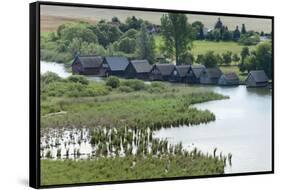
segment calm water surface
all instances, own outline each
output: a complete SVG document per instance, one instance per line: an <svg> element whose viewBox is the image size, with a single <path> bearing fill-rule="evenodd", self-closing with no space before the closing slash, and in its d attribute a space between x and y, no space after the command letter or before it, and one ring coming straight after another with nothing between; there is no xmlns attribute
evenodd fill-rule
<svg viewBox="0 0 281 190"><path fill-rule="evenodd" d="M271 97L271 90L267 89L248 89L244 86L234 87L202 87L198 86L198 88L209 88L209 89L222 94L230 96L230 99L207 102L195 105L195 107L202 110L207 109L213 112L216 116L216 121L209 123L190 127L184 126L178 128L162 129L155 133L155 137L166 138L172 143L182 142L184 147L188 149L192 149L196 147L202 151L212 153L214 148L218 148L218 153L222 152L226 155L232 152L232 167L228 166L225 171L227 173L266 171L271 170L271 110L272 106Z"/></svg>

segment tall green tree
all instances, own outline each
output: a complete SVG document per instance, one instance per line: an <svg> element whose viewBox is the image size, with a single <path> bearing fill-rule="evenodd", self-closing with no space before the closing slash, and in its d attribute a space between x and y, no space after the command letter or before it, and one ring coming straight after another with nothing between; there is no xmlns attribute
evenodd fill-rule
<svg viewBox="0 0 281 190"><path fill-rule="evenodd" d="M142 24L141 26L141 30L138 35L137 38L137 45L136 56L140 59L147 59L151 64L154 63L155 59L155 42L153 36L148 34L145 24Z"/></svg>
<svg viewBox="0 0 281 190"><path fill-rule="evenodd" d="M245 66L244 65L244 61L246 57L250 55L249 48L247 47L243 47L243 48L240 54L241 58L241 61L239 65L238 66L240 71L243 72L246 70Z"/></svg>
<svg viewBox="0 0 281 190"><path fill-rule="evenodd" d="M270 43L263 43L259 45L258 45L256 49L256 69L260 69L264 70L266 74L267 74L269 78L272 78L272 44Z"/></svg>
<svg viewBox="0 0 281 190"><path fill-rule="evenodd" d="M196 21L192 23L192 27L195 29L196 33L196 39L202 40L203 38L204 40L204 30L203 32L204 28L204 24L203 23L199 21Z"/></svg>
<svg viewBox="0 0 281 190"><path fill-rule="evenodd" d="M221 29L223 28L223 24L220 18L218 18L216 23L215 24L214 29L222 30Z"/></svg>
<svg viewBox="0 0 281 190"><path fill-rule="evenodd" d="M236 28L233 33L233 40L238 41L240 38L240 33L239 28L237 25Z"/></svg>
<svg viewBox="0 0 281 190"><path fill-rule="evenodd" d="M172 13L167 13L169 14L164 14L161 18L161 31L164 41L165 49L168 55L167 56L171 58L175 58L176 64L178 65L182 63L183 63L185 56L186 58L186 53L191 50L192 42L194 39L194 32L190 24L188 24L188 20L186 16L187 15L182 14Z"/></svg>
<svg viewBox="0 0 281 190"><path fill-rule="evenodd" d="M251 56L247 56L244 61L244 67L246 71L247 69L247 72L250 72L252 70L256 70L256 65L257 59L255 55L249 55Z"/></svg>

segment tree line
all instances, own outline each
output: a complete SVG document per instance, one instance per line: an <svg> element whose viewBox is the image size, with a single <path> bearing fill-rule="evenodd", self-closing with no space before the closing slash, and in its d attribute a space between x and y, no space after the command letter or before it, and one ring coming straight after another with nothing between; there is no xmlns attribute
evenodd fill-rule
<svg viewBox="0 0 281 190"><path fill-rule="evenodd" d="M205 35L203 31L204 25L199 20L189 24L186 14L171 13L163 14L160 20L162 25L158 26L135 16L129 17L122 23L117 17L113 17L110 21L101 20L94 25L86 22L81 22L67 23L59 26L57 31L41 37L41 58L44 60L54 61L66 63L70 63L74 56L79 55L123 56L133 59L146 59L152 64L156 62L155 42L154 35L161 35L164 45L161 49L161 53L164 58L165 62L175 61L176 65L187 64L192 64L195 60L191 52L193 41L197 39L213 40L217 41L224 40L232 40L240 43L242 41L247 42L248 38L254 39L253 35L267 35L251 31L247 31L244 23L240 31L238 27L233 31L229 31L219 17L215 24L214 29L210 31ZM218 65L228 65L232 62L238 63L241 72L254 68L265 68L268 63L264 63L261 59L269 59L270 53L266 54L266 58L260 53L261 47L254 52L248 53L241 53L240 57L236 54L229 51L220 55L210 51L203 55L198 55L196 61L209 67L214 67ZM267 47L263 51L270 51ZM269 73L271 69L267 69Z"/></svg>

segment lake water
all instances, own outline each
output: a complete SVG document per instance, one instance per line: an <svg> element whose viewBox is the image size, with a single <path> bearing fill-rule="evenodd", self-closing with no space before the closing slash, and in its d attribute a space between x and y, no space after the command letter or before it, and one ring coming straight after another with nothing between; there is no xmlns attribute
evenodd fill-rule
<svg viewBox="0 0 281 190"><path fill-rule="evenodd" d="M162 129L156 132L154 136L160 138L167 138L172 143L182 142L184 147L187 149L192 149L195 147L204 152L213 153L214 148L218 149L217 153L221 152L225 155L232 153L232 166L226 166L225 173L255 172L258 171L267 171L271 170L271 148L272 150L271 143L271 110L272 106L270 89L248 89L244 86L232 87L204 87L200 86L197 88L206 88L222 94L230 96L230 99L207 102L195 105L195 107L202 110L207 109L214 113L216 117L216 121L209 123L190 127L184 126L178 128Z"/></svg>
<svg viewBox="0 0 281 190"><path fill-rule="evenodd" d="M216 120L207 124L203 124L190 127L184 126L167 129L162 129L154 133L154 137L163 138L167 138L171 144L182 142L185 149L191 150L195 147L206 153L213 153L214 148L218 149L218 155L221 151L225 155L232 153L232 166L226 166L225 173L257 172L255 171L267 171L271 170L272 150L271 144L272 140L271 135L271 127L272 93L270 89L248 89L244 86L233 87L201 86L192 86L196 88L208 89L229 96L229 99L209 102L193 105L199 109L208 109L216 115ZM41 61L41 74L50 71L54 72L65 79L72 74L66 71L63 64L51 63ZM91 80L101 81L101 78L89 76L88 78Z"/></svg>
<svg viewBox="0 0 281 190"><path fill-rule="evenodd" d="M66 71L66 70L63 64L59 64L54 62L49 62L41 61L40 64L40 73L43 74L47 72L53 72L59 75L60 77L65 78L66 78L71 75L71 73Z"/></svg>
<svg viewBox="0 0 281 190"><path fill-rule="evenodd" d="M60 77L65 78L66 78L73 74L71 73L66 71L64 64L60 64L55 62L50 62L40 61L40 73L43 74L47 72L53 72L59 75ZM93 80L99 82L104 80L100 77L92 76L88 76L86 77L90 80Z"/></svg>

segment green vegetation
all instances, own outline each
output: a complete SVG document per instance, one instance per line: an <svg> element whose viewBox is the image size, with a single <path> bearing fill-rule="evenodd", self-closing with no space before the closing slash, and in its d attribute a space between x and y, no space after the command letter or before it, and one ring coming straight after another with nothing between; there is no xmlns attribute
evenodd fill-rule
<svg viewBox="0 0 281 190"><path fill-rule="evenodd" d="M194 38L195 33L192 27L187 21L187 16L183 14L169 13L168 14L164 14L161 18L161 33L163 37L164 43L164 47L161 48L163 52L163 54L172 59L175 59L176 65L184 64L188 64L186 62L186 57L188 57L191 47L192 41L195 37Z"/></svg>
<svg viewBox="0 0 281 190"><path fill-rule="evenodd" d="M187 15L177 14L164 14L161 18L161 25L155 25L146 20L133 16L127 18L123 23L117 17L113 17L110 21L101 20L94 24L87 23L82 21L63 24L58 27L56 32L42 33L41 38L41 60L54 61L69 64L75 55L124 56L133 59L148 59L151 64L157 62L175 62L178 64L193 64L195 59L197 63L204 64L208 67L214 67L222 65L237 65L240 71L237 75L243 75L244 72L254 69L263 69L271 79L272 73L271 65L272 59L269 47L263 48L268 45L260 46L260 37L266 37L269 41L265 43L270 44L271 33L258 32L249 30L246 30L246 25L242 23L241 31L237 25L234 31L229 30L220 18L208 32L204 31L204 24L199 21L195 21L189 25ZM123 86L120 91L129 91L131 90ZM260 52L257 57L253 52ZM248 53L242 52L247 49Z"/></svg>
<svg viewBox="0 0 281 190"><path fill-rule="evenodd" d="M136 57L139 59L147 59L150 63L154 63L155 61L155 45L154 38L153 36L148 34L146 30L146 28L144 24L142 24L140 32L137 38L137 44L138 48L136 52Z"/></svg>
<svg viewBox="0 0 281 190"><path fill-rule="evenodd" d="M262 43L257 46L256 49L250 52L248 48L244 48L241 52L241 61L239 65L239 68L241 72L253 70L264 70L268 77L271 78L272 78L272 46L271 42L264 42L266 43Z"/></svg>
<svg viewBox="0 0 281 190"><path fill-rule="evenodd" d="M120 81L117 77L113 76L109 76L111 77L107 78L106 83L106 85L112 88L116 88L119 87L120 83Z"/></svg>
<svg viewBox="0 0 281 190"><path fill-rule="evenodd" d="M116 16L111 22L106 22L105 20L101 20L95 25L85 22L74 22L63 24L58 27L56 32L44 33L41 36L41 60L53 61L61 63L70 64L74 56L78 54L81 55L90 55L111 56L115 55L121 56L125 56L129 58L136 58L149 59L152 64L154 60L150 51L154 44L153 40L150 36L144 40L144 32L141 31L141 25L144 25L145 30L152 25L148 21L144 21L135 17L129 17L125 23L121 23ZM148 53L143 53L144 47L147 48ZM142 40L142 44L138 43L138 47L136 42Z"/></svg>
<svg viewBox="0 0 281 190"><path fill-rule="evenodd" d="M222 99L227 97L211 92L200 90L195 91L192 87L174 86L158 82L153 82L149 85L140 80L126 80L112 77L104 82L87 81L83 76L73 76L63 79L52 73L46 73L41 78L41 88L42 92L41 101L41 120L42 132L51 128L90 128L91 143L93 147L97 147L88 158L88 160L79 160L80 150L76 148L72 154L77 160L73 161L68 159L70 155L69 150L65 145L66 152L63 156L60 147L56 154L57 159L66 158L66 160L52 160L51 151L47 149L45 156L46 160L41 160L42 184L59 184L91 182L131 179L146 179L151 178L222 174L224 170L226 157L221 157L206 155L197 150L191 151L185 151L181 144L169 145L167 140L153 139L152 132L161 128L166 127L185 125L194 125L215 120L215 115L207 110L199 110L191 106L194 104L212 100ZM138 147L133 154L133 143ZM125 157L120 156L123 148ZM112 129L116 134L108 132ZM83 140L82 136L78 143Z"/></svg>
<svg viewBox="0 0 281 190"><path fill-rule="evenodd" d="M126 180L147 179L171 177L209 175L220 174L224 174L224 161L218 158L219 157L214 158L211 156L205 156L199 152L191 152L191 154L162 156L161 158L150 156L146 157L131 156L111 158L107 158L92 160L78 160L74 161L70 160L59 161L45 160L41 160L41 175L42 185L65 184L95 182L111 181Z"/></svg>
<svg viewBox="0 0 281 190"><path fill-rule="evenodd" d="M48 72L41 76L41 96L43 100L47 98L48 97L91 97L110 94L109 93L110 88L104 85L97 83L90 83L85 77L81 76L76 76L74 75L69 77L65 79L60 78L59 76L53 73L49 72Z"/></svg>
<svg viewBox="0 0 281 190"><path fill-rule="evenodd" d="M143 81L137 80L122 80L119 88L114 89L109 88L103 83L99 83L91 81L88 85L82 84L78 82L71 82L66 79L66 81L57 81L47 84L42 83L42 103L41 107L42 121L42 127L69 127L73 125L77 127L82 125L87 127L102 126L130 126L145 127L149 126L156 129L163 127L169 127L172 125L187 124L185 125L197 124L214 120L215 116L207 110L203 111L198 110L189 106L196 103L225 98L224 96L211 92L196 92L186 87L172 87L158 83L150 85L146 85ZM65 110L66 114L60 115L44 116L48 114ZM126 89L125 91L133 91L129 93L124 92L124 86Z"/></svg>
<svg viewBox="0 0 281 190"><path fill-rule="evenodd" d="M193 42L193 46L192 51L193 55L196 56L200 54L204 54L208 51L214 51L215 54L220 54L220 55L227 52L227 51L231 51L233 54L237 54L240 55L240 51L241 52L243 47L246 47L238 44L239 43L233 42L225 42L219 41L221 42L203 41L199 41L197 40ZM249 46L250 50L252 50L256 47L254 46Z"/></svg>

